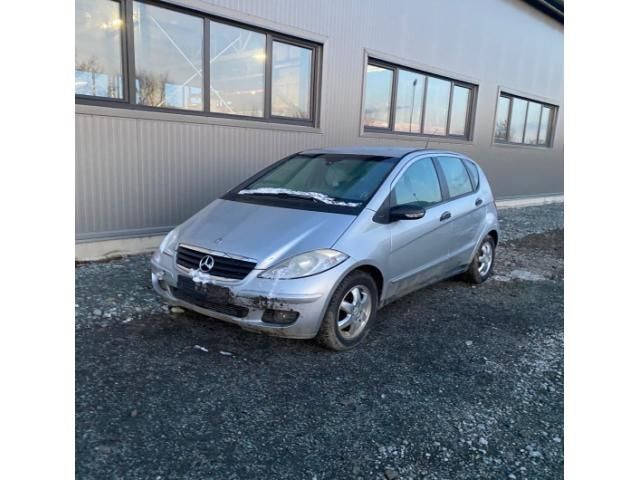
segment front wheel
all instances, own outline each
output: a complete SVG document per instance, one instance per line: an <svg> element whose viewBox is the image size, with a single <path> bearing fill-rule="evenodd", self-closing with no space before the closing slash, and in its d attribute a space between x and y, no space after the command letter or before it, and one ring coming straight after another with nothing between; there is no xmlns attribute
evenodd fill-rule
<svg viewBox="0 0 640 480"><path fill-rule="evenodd" d="M495 240L488 234L483 240L466 272L465 279L471 283L478 284L482 283L488 279L492 272L495 258Z"/></svg>
<svg viewBox="0 0 640 480"><path fill-rule="evenodd" d="M375 318L378 304L378 292L375 282L369 274L361 271L354 271L345 278L336 289L330 301L317 336L316 341L326 348L338 351L348 350L358 345L366 336Z"/></svg>

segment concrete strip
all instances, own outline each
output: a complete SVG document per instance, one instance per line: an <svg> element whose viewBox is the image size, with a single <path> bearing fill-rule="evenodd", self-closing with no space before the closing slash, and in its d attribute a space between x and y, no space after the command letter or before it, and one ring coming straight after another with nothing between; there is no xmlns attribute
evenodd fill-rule
<svg viewBox="0 0 640 480"><path fill-rule="evenodd" d="M92 242L78 243L75 246L75 257L76 261L93 261L106 260L127 255L132 255L152 252L156 248L157 248L165 235L152 236L135 238L126 238ZM496 204L499 209L508 208L520 208L532 206L537 206L554 203L561 203L565 200L563 195L546 196L506 199L496 201Z"/></svg>
<svg viewBox="0 0 640 480"><path fill-rule="evenodd" d="M515 198L496 200L496 204L497 208L518 208L534 206L538 206L555 203L564 203L564 194L557 194L559 195L539 196L525 197Z"/></svg>
<svg viewBox="0 0 640 480"><path fill-rule="evenodd" d="M75 261L95 261L121 257L127 255L132 255L151 252L158 247L165 235L158 236L153 236L133 238L126 238L92 242L78 243L75 246Z"/></svg>

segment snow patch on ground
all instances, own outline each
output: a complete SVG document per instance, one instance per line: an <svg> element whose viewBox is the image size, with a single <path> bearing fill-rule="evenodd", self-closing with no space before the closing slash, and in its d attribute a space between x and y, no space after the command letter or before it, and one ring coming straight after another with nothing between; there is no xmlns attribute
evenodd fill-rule
<svg viewBox="0 0 640 480"><path fill-rule="evenodd" d="M493 279L497 281L507 282L512 280L535 281L542 281L547 279L544 276L536 273L524 270L512 270L511 272L505 275L494 275Z"/></svg>

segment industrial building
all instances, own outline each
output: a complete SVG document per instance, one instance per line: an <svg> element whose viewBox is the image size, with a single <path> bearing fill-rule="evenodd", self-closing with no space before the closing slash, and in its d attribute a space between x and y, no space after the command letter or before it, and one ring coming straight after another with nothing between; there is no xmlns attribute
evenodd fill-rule
<svg viewBox="0 0 640 480"><path fill-rule="evenodd" d="M523 0L179 0L169 2L144 0L76 0L76 247L89 242L156 238L261 168L299 150L328 146L381 145L440 148L462 152L477 160L490 179L497 198L558 194L563 192L563 5L561 1Z"/></svg>

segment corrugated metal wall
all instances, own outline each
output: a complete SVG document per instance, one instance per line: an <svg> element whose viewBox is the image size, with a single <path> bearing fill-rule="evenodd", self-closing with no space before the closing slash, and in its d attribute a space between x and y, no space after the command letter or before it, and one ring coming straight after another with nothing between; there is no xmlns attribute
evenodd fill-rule
<svg viewBox="0 0 640 480"><path fill-rule="evenodd" d="M469 143L430 142L431 147L459 150L478 160L488 173L498 197L563 191L563 26L519 0L265 0L184 0L178 3L196 8L209 4L233 10L236 16L246 14L248 24L259 18L282 25L283 33L291 33L290 27L324 37L321 133L251 125L233 126L202 123L183 115L161 114L97 107L78 106L76 116L76 233L79 240L160 233L179 223L256 170L284 156L302 149L328 145L381 144L424 146L423 140L360 136L360 120L364 50L368 49L479 83L473 141ZM552 149L493 145L492 141L495 106L499 87L547 99L560 106Z"/></svg>

